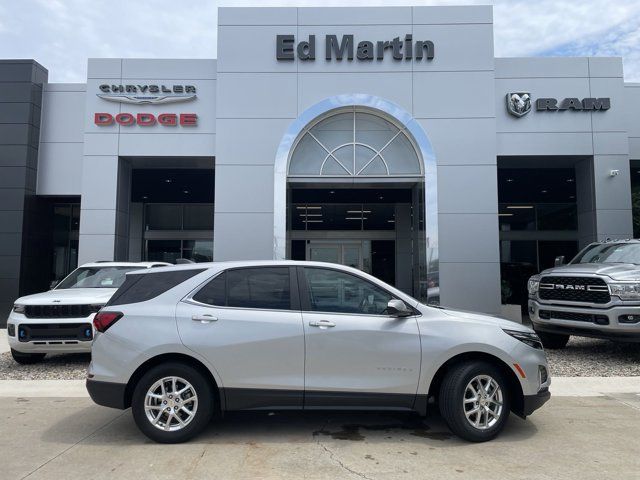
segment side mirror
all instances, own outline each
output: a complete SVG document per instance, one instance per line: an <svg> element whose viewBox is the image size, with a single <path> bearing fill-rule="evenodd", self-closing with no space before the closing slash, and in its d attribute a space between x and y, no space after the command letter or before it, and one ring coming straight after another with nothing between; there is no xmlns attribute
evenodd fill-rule
<svg viewBox="0 0 640 480"><path fill-rule="evenodd" d="M555 258L554 265L555 267L561 266L565 264L565 256L559 256Z"/></svg>
<svg viewBox="0 0 640 480"><path fill-rule="evenodd" d="M52 280L49 286L49 289L52 290L57 286L59 282L56 280Z"/></svg>
<svg viewBox="0 0 640 480"><path fill-rule="evenodd" d="M401 300L397 299L393 299L388 302L387 307L387 312L390 316L397 317L404 317L412 315L413 311Z"/></svg>

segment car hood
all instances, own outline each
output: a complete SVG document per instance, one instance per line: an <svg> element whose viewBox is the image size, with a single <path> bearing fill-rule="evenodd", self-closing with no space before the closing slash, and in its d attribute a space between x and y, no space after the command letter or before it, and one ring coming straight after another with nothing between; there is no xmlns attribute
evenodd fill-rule
<svg viewBox="0 0 640 480"><path fill-rule="evenodd" d="M26 305L58 305L81 304L104 304L110 299L117 289L113 288L74 288L72 289L56 289L41 293L25 296L17 299L15 303Z"/></svg>
<svg viewBox="0 0 640 480"><path fill-rule="evenodd" d="M579 264L567 265L545 270L539 275L544 275L563 274L567 275L580 274L587 274L607 276L615 280L640 280L640 265L630 264L612 264L590 263Z"/></svg>
<svg viewBox="0 0 640 480"><path fill-rule="evenodd" d="M526 332L532 332L533 330L528 327L510 320L493 315L477 313L463 310L453 310L446 308L439 307L442 312L450 316L470 322L487 325L496 326L500 328Z"/></svg>

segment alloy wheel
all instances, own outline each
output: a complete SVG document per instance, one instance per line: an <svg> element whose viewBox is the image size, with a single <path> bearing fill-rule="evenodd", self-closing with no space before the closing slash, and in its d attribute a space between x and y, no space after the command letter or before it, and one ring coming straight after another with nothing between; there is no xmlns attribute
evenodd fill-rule
<svg viewBox="0 0 640 480"><path fill-rule="evenodd" d="M503 412L503 403L504 401L502 389L496 380L488 375L478 375L471 379L465 389L463 404L464 413L470 425L479 430L486 430L494 426L500 418Z"/></svg>
<svg viewBox="0 0 640 480"><path fill-rule="evenodd" d="M198 397L195 388L185 379L175 376L170 376L158 380L150 387L145 396L144 410L147 418L154 427L164 431L177 431L186 427L194 419L198 406Z"/></svg>

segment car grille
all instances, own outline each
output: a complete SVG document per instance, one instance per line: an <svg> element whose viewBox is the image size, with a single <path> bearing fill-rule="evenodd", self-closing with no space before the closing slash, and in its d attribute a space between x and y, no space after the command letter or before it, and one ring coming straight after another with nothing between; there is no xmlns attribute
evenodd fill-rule
<svg viewBox="0 0 640 480"><path fill-rule="evenodd" d="M20 342L25 342L43 340L67 340L90 341L93 337L93 329L91 323L65 323L61 324L51 323L46 324L20 324L18 327L18 338Z"/></svg>
<svg viewBox="0 0 640 480"><path fill-rule="evenodd" d="M594 323L598 325L609 325L609 320L606 315L561 311L539 310L539 317L542 319L554 319L576 321Z"/></svg>
<svg viewBox="0 0 640 480"><path fill-rule="evenodd" d="M607 285L601 278L585 277L547 276L540 279L539 297L544 300L555 300L603 304L610 302L610 297Z"/></svg>
<svg viewBox="0 0 640 480"><path fill-rule="evenodd" d="M92 314L90 305L25 305L25 316L28 318L84 318Z"/></svg>

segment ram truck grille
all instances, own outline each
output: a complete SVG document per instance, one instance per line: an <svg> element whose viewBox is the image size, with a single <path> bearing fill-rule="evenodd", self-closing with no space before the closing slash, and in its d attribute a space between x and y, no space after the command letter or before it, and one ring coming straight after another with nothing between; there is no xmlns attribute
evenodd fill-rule
<svg viewBox="0 0 640 480"><path fill-rule="evenodd" d="M610 296L607 284L601 278L587 277L546 276L541 278L539 288L539 298L545 300L556 300L578 302L600 304L605 304L610 302Z"/></svg>

